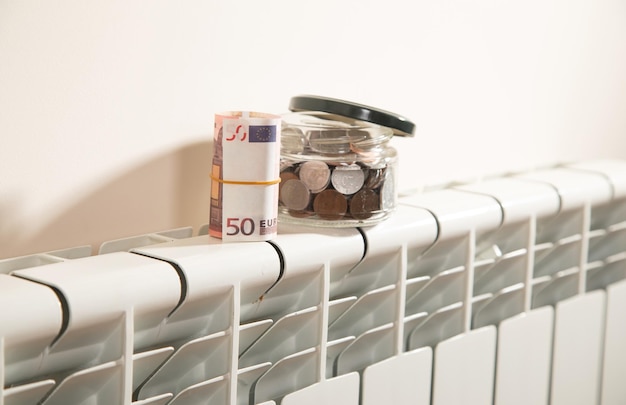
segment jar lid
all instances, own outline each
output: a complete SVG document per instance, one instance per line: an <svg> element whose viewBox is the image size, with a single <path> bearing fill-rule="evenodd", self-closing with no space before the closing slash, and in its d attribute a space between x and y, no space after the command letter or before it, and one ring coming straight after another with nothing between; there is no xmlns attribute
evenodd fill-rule
<svg viewBox="0 0 626 405"><path fill-rule="evenodd" d="M393 129L394 135L405 136L414 136L415 124L404 117L397 114L372 107L360 104L342 100L311 95L296 96L291 98L289 106L289 111L321 111L358 120L369 122Z"/></svg>

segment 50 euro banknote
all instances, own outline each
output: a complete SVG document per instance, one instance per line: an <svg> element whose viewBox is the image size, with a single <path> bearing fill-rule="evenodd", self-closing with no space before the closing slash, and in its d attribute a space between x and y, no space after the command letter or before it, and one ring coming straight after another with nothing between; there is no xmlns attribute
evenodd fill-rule
<svg viewBox="0 0 626 405"><path fill-rule="evenodd" d="M211 189L209 235L227 241L263 241L272 239L277 234L277 222L280 161L280 131L281 121L279 116L263 113L242 111L215 114L214 149L211 171Z"/></svg>

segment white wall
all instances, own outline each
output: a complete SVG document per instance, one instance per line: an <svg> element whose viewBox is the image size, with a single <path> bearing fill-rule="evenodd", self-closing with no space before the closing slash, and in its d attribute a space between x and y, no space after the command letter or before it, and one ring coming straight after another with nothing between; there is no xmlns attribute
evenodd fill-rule
<svg viewBox="0 0 626 405"><path fill-rule="evenodd" d="M105 240L190 225L197 229L208 217L208 173L214 112L239 109L283 113L292 94L311 93L356 101L404 114L419 124L416 138L393 140L400 152L402 188L522 169L565 161L605 157L626 158L626 0L384 0L249 1L215 0L106 0L0 0L0 258L86 244L97 246Z"/></svg>

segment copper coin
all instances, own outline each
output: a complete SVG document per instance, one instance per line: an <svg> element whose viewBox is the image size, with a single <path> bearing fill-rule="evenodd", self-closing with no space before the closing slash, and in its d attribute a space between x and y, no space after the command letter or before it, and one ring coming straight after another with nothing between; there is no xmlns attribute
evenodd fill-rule
<svg viewBox="0 0 626 405"><path fill-rule="evenodd" d="M312 212L304 210L288 210L289 215L296 218L306 218L312 216L313 214Z"/></svg>
<svg viewBox="0 0 626 405"><path fill-rule="evenodd" d="M319 161L307 161L301 165L298 174L300 179L308 188L313 193L317 193L323 190L328 186L330 178L330 169L326 163Z"/></svg>
<svg viewBox="0 0 626 405"><path fill-rule="evenodd" d="M285 182L280 190L279 199L288 209L297 211L304 210L309 205L310 199L310 193L306 185L301 180L291 179Z"/></svg>
<svg viewBox="0 0 626 405"><path fill-rule="evenodd" d="M313 207L315 212L320 218L328 220L337 220L343 218L347 211L347 206L348 206L346 197L342 194L335 190L327 189L318 194L313 201Z"/></svg>
<svg viewBox="0 0 626 405"><path fill-rule="evenodd" d="M353 218L358 219L366 219L372 216L377 211L380 209L380 198L377 193L370 189L363 189L355 194L350 201L350 212Z"/></svg>
<svg viewBox="0 0 626 405"><path fill-rule="evenodd" d="M336 167L332 172L331 181L334 188L343 194L347 195L351 195L360 190L364 183L365 177L364 173L360 166L356 164L349 165Z"/></svg>

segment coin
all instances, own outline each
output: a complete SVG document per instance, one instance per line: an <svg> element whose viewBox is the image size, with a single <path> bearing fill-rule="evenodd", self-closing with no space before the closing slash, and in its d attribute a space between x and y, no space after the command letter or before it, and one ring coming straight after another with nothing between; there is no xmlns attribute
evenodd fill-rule
<svg viewBox="0 0 626 405"><path fill-rule="evenodd" d="M331 181L334 188L343 194L347 195L351 195L360 190L364 183L365 177L364 173L360 166L356 164L350 164L352 165L339 166L334 169L331 176Z"/></svg>
<svg viewBox="0 0 626 405"><path fill-rule="evenodd" d="M312 212L305 210L288 210L289 215L296 218L306 218L312 216L313 214Z"/></svg>
<svg viewBox="0 0 626 405"><path fill-rule="evenodd" d="M377 169L368 169L368 173L367 178L364 184L364 187L372 189L375 189L382 185L384 180L385 168L379 168Z"/></svg>
<svg viewBox="0 0 626 405"><path fill-rule="evenodd" d="M380 208L380 199L376 192L370 189L363 189L355 194L350 201L350 212L353 218L358 219L366 219L372 216L374 212L378 211Z"/></svg>
<svg viewBox="0 0 626 405"><path fill-rule="evenodd" d="M281 182L279 184L279 191L282 190L283 185L289 180L296 179L294 180L299 180L298 176L294 173L290 171L284 171L280 173L280 178Z"/></svg>
<svg viewBox="0 0 626 405"><path fill-rule="evenodd" d="M303 210L309 205L310 199L310 193L306 185L301 180L291 179L285 182L280 190L279 200L289 209L298 211Z"/></svg>
<svg viewBox="0 0 626 405"><path fill-rule="evenodd" d="M323 190L328 186L330 177L330 169L326 163L319 161L307 161L301 165L298 174L300 179L312 193L317 193Z"/></svg>
<svg viewBox="0 0 626 405"><path fill-rule="evenodd" d="M347 211L347 198L336 190L328 189L318 194L313 201L313 207L315 212L320 218L328 220L337 220L343 218Z"/></svg>

